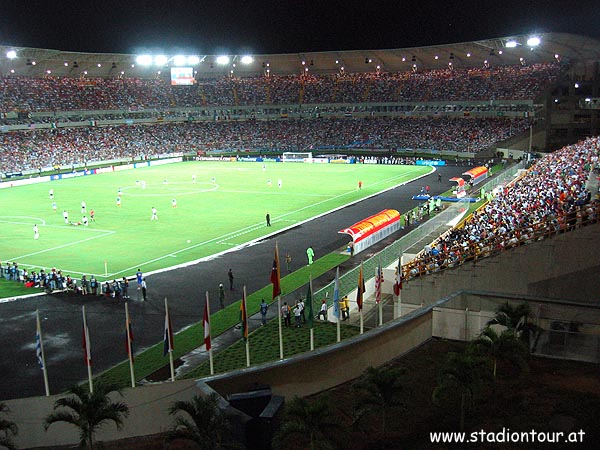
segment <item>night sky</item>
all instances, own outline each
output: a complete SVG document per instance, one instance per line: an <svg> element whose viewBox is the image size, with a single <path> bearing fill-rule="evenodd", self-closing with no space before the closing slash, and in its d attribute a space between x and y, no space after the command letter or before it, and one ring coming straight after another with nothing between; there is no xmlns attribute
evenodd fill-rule
<svg viewBox="0 0 600 450"><path fill-rule="evenodd" d="M102 0L27 0L3 2L0 12L0 44L71 51L138 54L144 52L211 54L223 53L236 54L248 53L255 54L294 53L315 51L384 49L443 44L538 32L567 32L600 38L600 8L597 0L558 1L554 0L465 0L461 1L395 0L382 1L328 0L251 0L195 0Z"/></svg>

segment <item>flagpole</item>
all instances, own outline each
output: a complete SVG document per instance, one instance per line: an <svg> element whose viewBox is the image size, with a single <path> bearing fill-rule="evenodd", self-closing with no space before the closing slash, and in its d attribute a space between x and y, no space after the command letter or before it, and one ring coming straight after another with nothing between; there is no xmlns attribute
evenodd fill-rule
<svg viewBox="0 0 600 450"><path fill-rule="evenodd" d="M382 282L382 270L380 260L378 266L376 276L378 279L377 283L379 284L378 291L376 294L378 302L379 327L380 326L382 326L383 322L383 313L381 296Z"/></svg>
<svg viewBox="0 0 600 450"><path fill-rule="evenodd" d="M401 251L399 258L398 274L398 278L400 285L398 291L397 301L398 307L397 305L398 311L398 317L402 317L402 282L403 274L402 270L403 260L403 255Z"/></svg>
<svg viewBox="0 0 600 450"><path fill-rule="evenodd" d="M90 359L88 356L91 351L90 347L91 343L89 339L89 333L86 320L85 309L85 305L83 305L82 308L83 323L85 336L84 337L86 344L86 355L85 355L88 374L88 377L90 393L94 393L93 392L92 369Z"/></svg>
<svg viewBox="0 0 600 450"><path fill-rule="evenodd" d="M334 302L334 315L337 319L336 323L337 335L337 342L339 343L341 340L340 317L339 294L339 265L336 269L336 275L334 283L333 304Z"/></svg>
<svg viewBox="0 0 600 450"><path fill-rule="evenodd" d="M360 299L359 309L360 327L360 334L364 334L364 319L363 315L364 299L364 282L363 263L361 259L359 275L359 280L357 290L357 299Z"/></svg>
<svg viewBox="0 0 600 450"><path fill-rule="evenodd" d="M130 319L128 309L128 304L129 303L125 302L126 324L126 334L128 349L128 353L130 369L131 385L132 388L135 388L135 377L133 359L133 351L131 339L130 328L131 324L130 323Z"/></svg>
<svg viewBox="0 0 600 450"><path fill-rule="evenodd" d="M47 373L43 343L42 333L40 320L39 315L39 310L36 310L36 321L37 331L39 338L40 353L43 373L44 382L45 390L45 395L50 397L49 385Z"/></svg>
<svg viewBox="0 0 600 450"><path fill-rule="evenodd" d="M169 325L169 329L168 331L169 333L167 337L169 347L171 347L171 336L172 334L170 317L168 309L167 299L165 296L165 310L167 318ZM173 356L173 348L169 348L169 358L171 378L171 381L175 381L174 365Z"/></svg>
<svg viewBox="0 0 600 450"><path fill-rule="evenodd" d="M246 297L246 287L244 284L243 291L243 298L245 315L245 319L246 323L244 326L245 326L247 330L249 326L248 320L249 320L247 312ZM246 362L246 366L250 368L250 357L249 340L249 336L245 336ZM245 330L244 333L245 335Z"/></svg>
<svg viewBox="0 0 600 450"><path fill-rule="evenodd" d="M312 274L310 274L309 277L309 291L311 295L309 299L307 295L307 302L311 301L311 305L309 309L310 332L310 350L314 352L314 336L313 321L312 294Z"/></svg>
<svg viewBox="0 0 600 450"><path fill-rule="evenodd" d="M278 326L279 342L280 360L283 360L284 356L283 355L283 339L282 330L281 309L281 296L279 295L277 296L278 314L277 312L278 318Z"/></svg>
<svg viewBox="0 0 600 450"><path fill-rule="evenodd" d="M209 331L208 335L209 341L211 337L210 332L211 332L210 327L210 315L209 298L209 294L207 290L206 293L206 301L205 305L206 311L206 315L208 319L209 327ZM212 345L209 345L208 351L209 355L209 359L210 373L212 376L214 373L213 359L212 350ZM203 324L204 328L207 324Z"/></svg>
<svg viewBox="0 0 600 450"><path fill-rule="evenodd" d="M273 300L276 296L277 300L277 307L278 327L280 360L283 360L284 356L283 349L283 336L281 314L282 309L281 302L281 287L280 270L278 248L278 242L276 241L275 245L275 249L274 260L272 269L271 274L271 282L273 285Z"/></svg>

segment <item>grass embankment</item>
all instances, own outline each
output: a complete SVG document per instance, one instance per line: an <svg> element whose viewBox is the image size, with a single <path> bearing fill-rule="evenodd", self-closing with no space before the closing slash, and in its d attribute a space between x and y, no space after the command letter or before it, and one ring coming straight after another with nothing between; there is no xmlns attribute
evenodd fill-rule
<svg viewBox="0 0 600 450"><path fill-rule="evenodd" d="M281 281L282 291L284 295L304 286L308 283L309 277L316 278L339 265L349 257L338 253L332 253L316 260L313 265L304 267L284 277ZM136 382L141 380L165 366L166 359L163 355L163 343L161 342L135 355L135 366ZM201 323L197 323L174 335L174 359L178 358L190 352L203 344L203 328ZM240 300L223 309L211 314L211 334L213 338L218 336L238 323L240 315ZM99 375L98 378L125 388L130 385L129 361L125 361ZM257 312L262 299L272 299L272 286L268 285L263 288L247 296L247 307L249 316ZM279 358L277 340L275 348L277 353L274 358L270 356L272 352L271 345L253 345L252 360L253 364ZM238 357L228 352L224 360L219 359L222 352L215 356L216 368L224 367L228 370L236 367ZM330 327L325 326L315 328L315 342L324 345L335 342L330 339ZM308 345L302 348L291 345L286 351L286 355L308 350ZM291 343L295 341L297 335L293 335L289 331L301 331L294 328L289 330L287 334L287 341ZM250 339L254 342L254 332ZM245 353L241 353L244 355L243 363L245 366ZM270 339L268 336L260 339ZM271 307L276 308L276 304Z"/></svg>

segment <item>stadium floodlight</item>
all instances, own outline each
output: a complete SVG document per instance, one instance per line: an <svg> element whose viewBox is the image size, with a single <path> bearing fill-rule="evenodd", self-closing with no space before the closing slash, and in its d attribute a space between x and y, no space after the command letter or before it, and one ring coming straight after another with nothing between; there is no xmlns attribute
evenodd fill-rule
<svg viewBox="0 0 600 450"><path fill-rule="evenodd" d="M540 45L541 41L539 37L535 36L531 36L527 41L527 45L532 48L537 46Z"/></svg>
<svg viewBox="0 0 600 450"><path fill-rule="evenodd" d="M12 50L8 50L10 51L7 51L6 56L8 59L15 59L17 56L16 51Z"/></svg>
<svg viewBox="0 0 600 450"><path fill-rule="evenodd" d="M186 57L183 55L178 55L173 58L173 62L175 66L182 66L186 64Z"/></svg>
<svg viewBox="0 0 600 450"><path fill-rule="evenodd" d="M145 66L150 65L152 62L152 57L149 55L141 55L136 58L136 63Z"/></svg>
<svg viewBox="0 0 600 450"><path fill-rule="evenodd" d="M224 65L228 64L230 60L228 56L224 55L223 55L216 57L216 63L220 65Z"/></svg>
<svg viewBox="0 0 600 450"><path fill-rule="evenodd" d="M241 63L246 65L251 64L255 61L254 60L252 56L248 55L243 55L241 59Z"/></svg>
<svg viewBox="0 0 600 450"><path fill-rule="evenodd" d="M516 41L514 40L510 40L506 42L505 45L506 48L514 48L518 45Z"/></svg>
<svg viewBox="0 0 600 450"><path fill-rule="evenodd" d="M155 65L163 66L167 64L168 60L168 58L164 55L157 55L156 57L155 55L154 61Z"/></svg>
<svg viewBox="0 0 600 450"><path fill-rule="evenodd" d="M187 59L187 63L190 65L196 65L200 63L200 58L197 56L188 56Z"/></svg>

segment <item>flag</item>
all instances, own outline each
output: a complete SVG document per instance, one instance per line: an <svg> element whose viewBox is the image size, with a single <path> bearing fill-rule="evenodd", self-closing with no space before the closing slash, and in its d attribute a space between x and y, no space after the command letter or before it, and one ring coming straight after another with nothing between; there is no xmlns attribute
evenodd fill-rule
<svg viewBox="0 0 600 450"><path fill-rule="evenodd" d="M307 294L306 299L307 317L307 321L309 328L313 329L313 309L312 282L312 278L310 278L309 281Z"/></svg>
<svg viewBox="0 0 600 450"><path fill-rule="evenodd" d="M274 299L281 294L280 271L279 259L278 252L278 246L276 242L274 258L271 274L270 280L273 285L273 293L272 298Z"/></svg>
<svg viewBox="0 0 600 450"><path fill-rule="evenodd" d="M205 301L205 305L203 318L204 338L204 343L206 347L206 351L209 351L211 348L210 322L209 301L208 296L208 292Z"/></svg>
<svg viewBox="0 0 600 450"><path fill-rule="evenodd" d="M333 302L333 314L338 320L340 319L339 292L339 266L336 270L336 275L334 283Z"/></svg>
<svg viewBox="0 0 600 450"><path fill-rule="evenodd" d="M375 279L375 300L378 305L381 301L381 288L383 281L383 275L381 266L380 263L377 267L377 271Z"/></svg>
<svg viewBox="0 0 600 450"><path fill-rule="evenodd" d="M165 302L165 321L164 336L164 340L163 355L167 355L167 353L173 352L174 348L173 332L170 317L169 311Z"/></svg>
<svg viewBox="0 0 600 450"><path fill-rule="evenodd" d="M362 312L365 289L365 285L363 271L363 266L361 261L361 264L359 272L358 285L356 301L357 302L359 313L361 310Z"/></svg>
<svg viewBox="0 0 600 450"><path fill-rule="evenodd" d="M92 365L91 345L89 335L89 331L86 323L84 322L83 330L82 335L82 344L84 355L84 359L86 366L91 367Z"/></svg>
<svg viewBox="0 0 600 450"><path fill-rule="evenodd" d="M129 359L133 364L134 360L134 354L132 344L133 340L133 336L131 324L130 320L126 319L126 349Z"/></svg>
<svg viewBox="0 0 600 450"><path fill-rule="evenodd" d="M245 288L244 286L244 290L241 303L240 306L240 317L242 337L246 341L248 337L248 323L246 303L246 295Z"/></svg>
<svg viewBox="0 0 600 450"><path fill-rule="evenodd" d="M400 291L402 288L402 272L401 257L399 257L398 265L396 269L395 276L394 293L397 297L398 296L400 295Z"/></svg>
<svg viewBox="0 0 600 450"><path fill-rule="evenodd" d="M40 322L39 319L39 315L37 316L36 331L36 355L38 362L39 365L42 370L44 370L44 362L42 345L41 328Z"/></svg>

